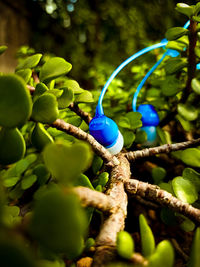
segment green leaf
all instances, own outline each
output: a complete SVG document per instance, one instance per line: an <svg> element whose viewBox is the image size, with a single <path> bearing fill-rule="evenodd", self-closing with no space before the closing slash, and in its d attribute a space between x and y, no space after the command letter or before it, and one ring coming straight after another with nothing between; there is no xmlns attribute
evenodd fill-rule
<svg viewBox="0 0 200 267"><path fill-rule="evenodd" d="M45 165L43 164L39 164L35 166L32 172L32 174L36 175L37 177L37 183L39 183L39 185L44 185L48 180L50 176L50 174L47 169Z"/></svg>
<svg viewBox="0 0 200 267"><path fill-rule="evenodd" d="M135 139L135 134L133 132L129 131L125 131L123 134L124 141L124 145L126 148L130 148L133 143Z"/></svg>
<svg viewBox="0 0 200 267"><path fill-rule="evenodd" d="M191 181L192 185L193 184L199 193L200 190L200 173L199 173L191 168L185 168L182 174L183 178L188 180Z"/></svg>
<svg viewBox="0 0 200 267"><path fill-rule="evenodd" d="M38 122L51 124L52 123L57 119L59 113L58 109L58 105L55 96L51 94L44 94L40 96L39 96L35 102L34 102L32 114L32 118L36 121Z"/></svg>
<svg viewBox="0 0 200 267"><path fill-rule="evenodd" d="M85 91L77 96L75 100L76 103L89 103L94 102L93 96L91 92L85 90Z"/></svg>
<svg viewBox="0 0 200 267"><path fill-rule="evenodd" d="M82 186L87 187L93 190L94 190L94 188L89 179L86 175L82 174L75 180L74 186Z"/></svg>
<svg viewBox="0 0 200 267"><path fill-rule="evenodd" d="M64 88L60 88L62 91L63 89L63 92L61 96L57 99L58 103L58 107L61 108L65 108L69 106L70 104L71 103L72 103L74 95L72 90L65 87Z"/></svg>
<svg viewBox="0 0 200 267"><path fill-rule="evenodd" d="M0 77L0 126L9 127L14 127L23 125L30 116L31 114L31 98L25 83L18 75L3 75L1 76Z"/></svg>
<svg viewBox="0 0 200 267"><path fill-rule="evenodd" d="M35 175L32 175L24 177L22 181L21 182L21 186L23 190L25 190L29 188L36 182L37 178L37 176Z"/></svg>
<svg viewBox="0 0 200 267"><path fill-rule="evenodd" d="M31 69L26 68L28 69L24 69L22 70L16 71L16 74L20 76L25 81L26 85L30 79L32 75L32 73Z"/></svg>
<svg viewBox="0 0 200 267"><path fill-rule="evenodd" d="M189 121L192 121L197 119L198 115L198 109L197 111L196 107L192 106L193 105L179 103L178 106L178 113L185 119Z"/></svg>
<svg viewBox="0 0 200 267"><path fill-rule="evenodd" d="M0 56L2 54L7 50L7 46L0 46Z"/></svg>
<svg viewBox="0 0 200 267"><path fill-rule="evenodd" d="M167 76L163 82L161 87L162 93L166 96L172 96L177 94L180 90L180 85L181 85L179 80L173 76Z"/></svg>
<svg viewBox="0 0 200 267"><path fill-rule="evenodd" d="M68 259L72 259L78 256L82 252L83 248L83 238L85 234L86 230L87 223L85 214L82 209L79 201L76 195L69 192L65 195L58 189L49 189L37 200L31 223L31 233L34 238L45 248L53 252L58 253L64 253Z"/></svg>
<svg viewBox="0 0 200 267"><path fill-rule="evenodd" d="M120 231L117 235L117 252L122 258L129 259L131 258L134 252L134 242L131 236L128 232L124 231Z"/></svg>
<svg viewBox="0 0 200 267"><path fill-rule="evenodd" d="M171 137L170 133L164 130L159 127L157 127L157 132L158 136L160 139L161 144L169 144L173 143L171 141Z"/></svg>
<svg viewBox="0 0 200 267"><path fill-rule="evenodd" d="M190 232L194 230L195 229L195 225L192 221L185 217L183 222L180 224L180 228L186 232Z"/></svg>
<svg viewBox="0 0 200 267"><path fill-rule="evenodd" d="M180 71L181 70L185 67L186 67L188 63L187 64L187 59L183 58L172 58L168 60L165 64L166 73L169 75L174 74Z"/></svg>
<svg viewBox="0 0 200 267"><path fill-rule="evenodd" d="M30 56L25 59L21 60L18 65L17 64L16 70L27 69L27 68L31 69L37 66L42 56L42 54L36 54L31 56Z"/></svg>
<svg viewBox="0 0 200 267"><path fill-rule="evenodd" d="M95 155L93 159L92 165L92 169L94 174L98 173L98 172L101 168L103 164L103 162L102 158L96 155Z"/></svg>
<svg viewBox="0 0 200 267"><path fill-rule="evenodd" d="M53 95L57 98L61 97L62 93L63 95L63 90L55 89L50 89L46 92L52 94Z"/></svg>
<svg viewBox="0 0 200 267"><path fill-rule="evenodd" d="M175 9L180 13L181 13L185 15L189 18L192 18L190 17L194 14L194 10L195 11L193 7L188 5L184 3L178 3Z"/></svg>
<svg viewBox="0 0 200 267"><path fill-rule="evenodd" d="M200 22L200 16L192 16L192 20L198 23Z"/></svg>
<svg viewBox="0 0 200 267"><path fill-rule="evenodd" d="M51 136L46 130L43 125L44 124L38 123L37 123L34 128L31 135L31 141L34 146L39 150L42 150L47 144L55 142Z"/></svg>
<svg viewBox="0 0 200 267"><path fill-rule="evenodd" d="M107 172L102 172L98 177L98 184L102 186L102 187L106 186L106 185L109 180L109 173Z"/></svg>
<svg viewBox="0 0 200 267"><path fill-rule="evenodd" d="M60 141L46 146L43 152L43 156L45 164L48 169L56 179L62 183L68 184L77 179L81 172L87 168L90 163L91 159L91 153L90 149L88 145L84 143L78 143L70 145L64 141Z"/></svg>
<svg viewBox="0 0 200 267"><path fill-rule="evenodd" d="M189 30L185 29L181 27L175 27L168 29L165 35L166 39L170 41L175 40L185 35L188 35L189 34Z"/></svg>
<svg viewBox="0 0 200 267"><path fill-rule="evenodd" d="M37 96L39 96L48 91L48 87L43 83L38 83L35 88L34 94L34 98Z"/></svg>
<svg viewBox="0 0 200 267"><path fill-rule="evenodd" d="M196 230L193 240L192 247L191 249L189 261L187 266L190 267L196 267L200 266L200 255L199 250L200 252L200 228L199 226Z"/></svg>
<svg viewBox="0 0 200 267"><path fill-rule="evenodd" d="M144 257L148 257L149 256L154 252L155 248L155 242L153 234L151 230L151 229L147 223L147 222L143 214L140 214L139 219L140 231L142 247L142 253Z"/></svg>
<svg viewBox="0 0 200 267"><path fill-rule="evenodd" d="M11 187L17 184L17 183L20 179L20 177L10 177L5 179L4 178L3 185L6 187Z"/></svg>
<svg viewBox="0 0 200 267"><path fill-rule="evenodd" d="M152 177L154 181L155 184L159 184L162 180L163 181L166 176L166 170L164 168L160 167L156 167L152 169Z"/></svg>
<svg viewBox="0 0 200 267"><path fill-rule="evenodd" d="M193 79L192 80L191 85L194 92L198 94L199 96L200 94L200 82L195 78Z"/></svg>
<svg viewBox="0 0 200 267"><path fill-rule="evenodd" d="M169 41L166 46L167 49L170 49L175 50L181 52L183 52L185 50L186 46L185 42L184 41L186 40L181 41L183 40L179 41L181 39L176 40L178 41ZM184 36L180 38L186 37L187 36Z"/></svg>
<svg viewBox="0 0 200 267"><path fill-rule="evenodd" d="M62 58L58 57L54 57L50 59L42 66L42 67L40 71L39 77L42 82L47 83L56 78L64 75L70 71L72 67L73 66Z"/></svg>
<svg viewBox="0 0 200 267"><path fill-rule="evenodd" d="M178 114L177 116L176 114L176 119L178 119L178 120L182 126L185 131L190 131L192 127L191 123L187 120L185 120L182 116Z"/></svg>
<svg viewBox="0 0 200 267"><path fill-rule="evenodd" d="M119 126L126 129L130 129L131 126L130 123L129 119L127 117L121 116L123 117L120 117L118 124Z"/></svg>
<svg viewBox="0 0 200 267"><path fill-rule="evenodd" d="M194 14L197 15L200 11L200 3L198 2L194 7Z"/></svg>
<svg viewBox="0 0 200 267"><path fill-rule="evenodd" d="M195 202L198 198L198 194L196 189L193 183L192 183L187 179L182 178L184 177L178 176L172 180L172 185L174 192L178 199L179 199L184 202L191 204Z"/></svg>
<svg viewBox="0 0 200 267"><path fill-rule="evenodd" d="M147 140L147 136L146 132L140 129L139 129L136 133L135 143L140 144L142 144L146 142Z"/></svg>
<svg viewBox="0 0 200 267"><path fill-rule="evenodd" d="M19 130L16 128L11 129L5 128L1 128L0 133L0 164L7 165L15 162L19 160L24 156L26 148L26 145L23 137Z"/></svg>
<svg viewBox="0 0 200 267"><path fill-rule="evenodd" d="M79 82L77 82L74 80L66 80L64 85L70 90L72 90L74 94L79 94L84 92L85 91L81 88L80 87L78 83Z"/></svg>
<svg viewBox="0 0 200 267"><path fill-rule="evenodd" d="M169 241L165 240L163 240L157 245L155 253L149 258L149 267L173 267L174 265L174 251L173 247Z"/></svg>
<svg viewBox="0 0 200 267"><path fill-rule="evenodd" d="M189 148L182 151L181 156L181 160L186 164L193 167L200 167L200 150L196 148Z"/></svg>

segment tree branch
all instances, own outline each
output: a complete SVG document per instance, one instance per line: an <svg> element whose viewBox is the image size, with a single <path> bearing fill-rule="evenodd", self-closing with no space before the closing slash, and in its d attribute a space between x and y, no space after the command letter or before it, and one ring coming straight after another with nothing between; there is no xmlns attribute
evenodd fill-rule
<svg viewBox="0 0 200 267"><path fill-rule="evenodd" d="M104 266L110 261L114 259L116 255L116 243L117 233L123 230L125 225L125 220L127 213L127 196L124 190L124 180L129 179L131 174L130 169L130 165L127 159L122 155L117 156L121 164L112 168L109 187L106 193L115 203L116 207L118 207L117 211L106 218L105 219L98 236L96 240L96 252L94 256L94 261L92 266L95 267L100 266Z"/></svg>
<svg viewBox="0 0 200 267"><path fill-rule="evenodd" d="M78 196L80 199L83 206L88 207L88 206L93 207L103 212L110 213L114 213L116 210L116 205L112 198L111 198L103 193L93 190L92 190L89 188L80 186L78 187L74 187L73 190Z"/></svg>
<svg viewBox="0 0 200 267"><path fill-rule="evenodd" d="M68 108L72 111L74 112L78 115L88 124L89 124L92 119L91 115L88 113L80 109L78 105L75 103L71 103Z"/></svg>
<svg viewBox="0 0 200 267"><path fill-rule="evenodd" d="M100 156L109 166L114 166L118 164L119 164L119 162L117 158L115 156L111 155L109 151L100 144L89 134L81 130L81 129L70 124L65 122L64 120L58 119L55 122L50 125L48 125L52 127L67 133L81 140L87 141L92 147L96 154Z"/></svg>
<svg viewBox="0 0 200 267"><path fill-rule="evenodd" d="M146 198L150 200L153 200L158 203L162 206L165 206L176 212L183 214L194 222L199 225L200 223L200 210L196 208L193 207L187 203L185 203L175 197L171 194L166 191L162 190L157 186L153 185L133 179L129 181L125 182L125 186L126 190L130 195L134 194Z"/></svg>
<svg viewBox="0 0 200 267"><path fill-rule="evenodd" d="M172 144L167 144L160 146L151 148L147 148L142 150L132 151L134 152L128 152L124 154L127 158L130 161L134 161L139 158L148 157L158 154L164 153L168 153L174 151L176 151L184 149L195 146L199 144L200 144L200 138L189 141Z"/></svg>

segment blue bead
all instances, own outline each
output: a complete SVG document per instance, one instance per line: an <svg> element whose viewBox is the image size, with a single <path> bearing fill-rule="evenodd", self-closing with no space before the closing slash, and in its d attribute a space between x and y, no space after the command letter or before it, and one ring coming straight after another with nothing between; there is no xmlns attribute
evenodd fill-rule
<svg viewBox="0 0 200 267"><path fill-rule="evenodd" d="M180 55L181 54L177 51L172 49L168 49L167 51L167 55L172 57L176 57Z"/></svg>
<svg viewBox="0 0 200 267"><path fill-rule="evenodd" d="M115 144L117 140L119 135L119 131L117 125L113 120L109 118L104 115L99 115L101 116L95 116L91 121L89 125L89 130L91 135L101 144L106 147L110 147L114 145Z"/></svg>
<svg viewBox="0 0 200 267"><path fill-rule="evenodd" d="M141 118L143 125L144 126L157 126L159 123L159 117L155 109L152 105L148 104L142 104L139 106L137 111L142 114L142 120Z"/></svg>

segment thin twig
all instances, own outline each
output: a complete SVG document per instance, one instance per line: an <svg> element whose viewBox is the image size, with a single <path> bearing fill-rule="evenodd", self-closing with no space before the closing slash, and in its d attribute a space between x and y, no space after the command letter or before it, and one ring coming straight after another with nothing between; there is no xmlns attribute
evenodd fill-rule
<svg viewBox="0 0 200 267"><path fill-rule="evenodd" d="M152 156L158 154L165 153L169 153L173 151L176 151L184 149L195 146L200 144L200 138L189 141L172 144L167 144L160 146L151 148L147 148L142 150L132 151L134 152L129 152L125 153L125 155L129 161L133 161L139 158L147 157Z"/></svg>
<svg viewBox="0 0 200 267"><path fill-rule="evenodd" d="M124 190L124 180L129 179L131 174L130 171L130 165L126 158L122 155L119 155L118 158L121 164L112 168L110 181L109 188L106 192L107 195L112 198L118 208L116 212L107 217L104 221L99 234L96 240L96 251L94 257L93 267L103 266L114 259L116 255L116 245L117 233L123 230L125 225L125 220L127 213L127 196Z"/></svg>
<svg viewBox="0 0 200 267"><path fill-rule="evenodd" d="M100 144L89 134L80 129L81 128L75 127L75 126L65 122L64 120L58 119L55 122L50 125L52 127L67 133L81 140L87 141L92 147L93 149L96 153L98 155L110 166L114 166L118 164L120 164L119 163L118 159L114 156L110 154L111 153Z"/></svg>
<svg viewBox="0 0 200 267"><path fill-rule="evenodd" d="M116 205L112 198L111 198L103 193L96 191L86 187L82 187L80 186L78 187L74 187L73 190L78 196L80 199L83 206L88 207L88 206L93 207L107 213L114 213L116 210Z"/></svg>
<svg viewBox="0 0 200 267"><path fill-rule="evenodd" d="M188 262L189 258L189 257L182 249L176 240L177 239L172 238L171 241L174 247L177 252L185 261L186 262Z"/></svg>
<svg viewBox="0 0 200 267"><path fill-rule="evenodd" d="M75 103L71 103L68 108L72 111L74 112L78 115L88 124L89 124L92 119L91 115L88 113L79 108L79 106Z"/></svg>
<svg viewBox="0 0 200 267"><path fill-rule="evenodd" d="M146 198L150 200L152 200L158 203L162 206L165 206L176 212L180 213L184 215L190 219L195 223L199 225L200 223L200 210L196 208L193 207L187 203L183 202L175 197L171 194L166 191L162 190L157 186L146 183L138 180L132 179L129 181L125 182L125 186L127 193L141 196L141 197Z"/></svg>

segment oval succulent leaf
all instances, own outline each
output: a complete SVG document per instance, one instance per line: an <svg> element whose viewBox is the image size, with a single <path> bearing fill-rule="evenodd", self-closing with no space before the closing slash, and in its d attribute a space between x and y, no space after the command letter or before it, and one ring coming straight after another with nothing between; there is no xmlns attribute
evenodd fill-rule
<svg viewBox="0 0 200 267"><path fill-rule="evenodd" d="M196 148L189 148L182 151L181 155L181 159L184 163L193 167L200 167L200 150Z"/></svg>
<svg viewBox="0 0 200 267"><path fill-rule="evenodd" d="M47 83L56 78L60 76L64 75L70 71L72 67L73 66L62 58L58 57L54 57L50 59L42 66L39 76L42 82Z"/></svg>
<svg viewBox="0 0 200 267"><path fill-rule="evenodd" d="M176 10L181 13L185 15L189 18L191 18L191 17L194 13L195 11L192 6L190 6L184 3L178 3L176 7Z"/></svg>
<svg viewBox="0 0 200 267"><path fill-rule="evenodd" d="M26 85L30 79L32 75L32 73L31 69L27 68L28 69L24 69L22 70L16 71L16 74L20 76L25 81Z"/></svg>
<svg viewBox="0 0 200 267"><path fill-rule="evenodd" d="M51 136L46 130L43 125L44 124L38 123L37 123L34 128L31 135L31 141L34 146L39 150L42 150L47 144L55 142Z"/></svg>
<svg viewBox="0 0 200 267"><path fill-rule="evenodd" d="M76 103L90 103L94 101L93 96L91 92L85 90L85 91L77 96L75 100Z"/></svg>
<svg viewBox="0 0 200 267"><path fill-rule="evenodd" d="M197 119L198 115L198 109L197 111L196 107L192 106L193 105L179 103L178 106L178 113L184 118L189 121L192 121Z"/></svg>
<svg viewBox="0 0 200 267"><path fill-rule="evenodd" d="M19 63L16 68L16 70L26 69L29 68L31 69L37 66L42 56L42 54L37 54L30 56L25 59L24 59L21 61Z"/></svg>
<svg viewBox="0 0 200 267"><path fill-rule="evenodd" d="M131 258L134 252L134 242L131 236L128 232L124 231L122 231L118 233L117 238L117 251L118 253L122 258L129 259Z"/></svg>
<svg viewBox="0 0 200 267"><path fill-rule="evenodd" d="M43 123L47 123L49 124L54 122L57 118L59 113L58 109L58 105L55 96L51 94L44 94L40 96L39 96L36 101L35 101L33 106L32 117L35 121Z"/></svg>
<svg viewBox="0 0 200 267"><path fill-rule="evenodd" d="M17 75L4 75L0 76L0 126L9 127L14 127L18 126L23 125L30 116L32 107L30 95L23 80Z"/></svg>
<svg viewBox="0 0 200 267"><path fill-rule="evenodd" d="M185 35L188 35L189 32L190 31L181 27L174 27L172 28L171 28L167 31L165 37L168 38L166 39L170 41L175 40Z"/></svg>
<svg viewBox="0 0 200 267"><path fill-rule="evenodd" d="M193 80L192 78L192 83L191 84L193 91L199 95L200 95L200 83L195 77Z"/></svg>
<svg viewBox="0 0 200 267"><path fill-rule="evenodd" d="M18 161L19 160L24 156L26 148L26 145L23 137L19 130L16 128L10 129L6 128L2 128L0 131L0 163L4 165L7 165Z"/></svg>
<svg viewBox="0 0 200 267"><path fill-rule="evenodd" d="M200 228L199 226L196 230L193 240L193 242L191 250L189 262L187 266L190 267L196 267L200 266L200 252L199 254L200 248Z"/></svg>
<svg viewBox="0 0 200 267"><path fill-rule="evenodd" d="M74 94L72 90L65 87L64 88L60 88L63 92L61 96L57 99L58 103L58 107L61 108L67 108L73 100L73 98Z"/></svg>

